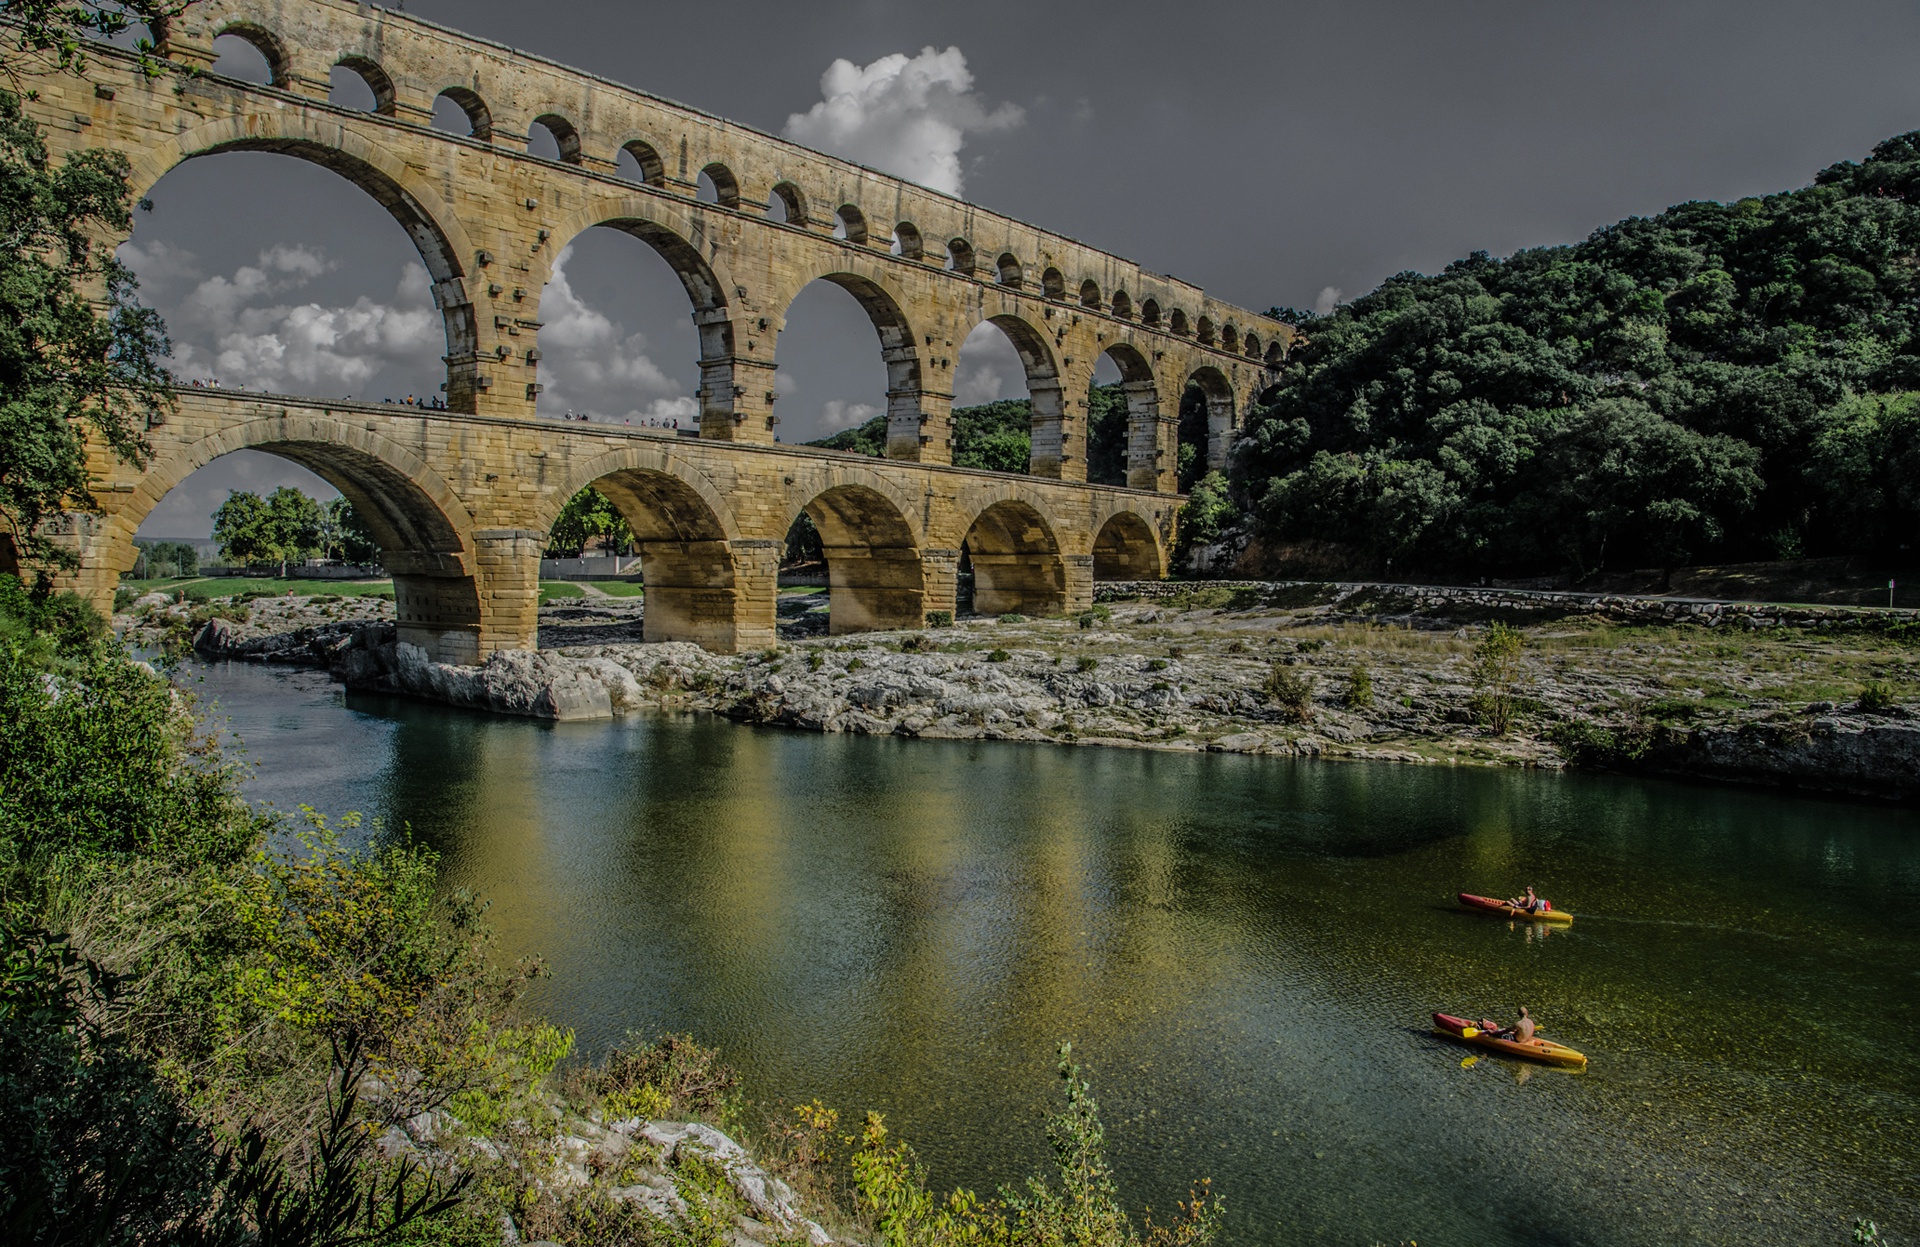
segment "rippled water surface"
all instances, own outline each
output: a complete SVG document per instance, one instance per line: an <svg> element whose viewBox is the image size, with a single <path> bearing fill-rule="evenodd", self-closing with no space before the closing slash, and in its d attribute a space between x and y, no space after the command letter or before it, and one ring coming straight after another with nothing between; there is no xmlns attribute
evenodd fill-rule
<svg viewBox="0 0 1920 1247"><path fill-rule="evenodd" d="M1090 1069L1127 1199L1165 1209L1203 1175L1227 1198L1232 1242L1487 1244L1841 1243L1855 1214L1905 1238L1920 1231L1920 814L1766 793L1592 776L816 736L679 716L558 727L341 693L319 677L234 666L199 673L258 767L255 797L405 824L444 852L447 880L484 891L507 952L544 954L554 971L538 1004L596 1051L631 1030L686 1030L723 1047L757 1099L879 1109L931 1166L936 1184L990 1188L1043 1165L1055 1042L1071 1036ZM1579 1076L1468 1056L1427 1033L1429 1011L1510 1014L1522 1003L1592 1064ZM1568 930L1533 929L1457 910L1454 891L1514 891L1531 882L1579 918Z"/></svg>

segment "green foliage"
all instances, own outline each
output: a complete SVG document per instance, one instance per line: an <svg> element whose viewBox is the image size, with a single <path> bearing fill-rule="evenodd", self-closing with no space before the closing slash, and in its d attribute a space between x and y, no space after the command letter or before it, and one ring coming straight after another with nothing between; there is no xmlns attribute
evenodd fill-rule
<svg viewBox="0 0 1920 1247"><path fill-rule="evenodd" d="M1188 500L1181 509L1178 534L1179 548L1182 553L1212 543L1235 518L1236 508L1229 495L1227 479L1221 472L1209 472L1191 485Z"/></svg>
<svg viewBox="0 0 1920 1247"><path fill-rule="evenodd" d="M564 1088L575 1103L600 1105L608 1121L635 1116L649 1119L702 1120L728 1127L737 1121L745 1106L737 1072L720 1060L718 1050L698 1044L690 1035L668 1033L649 1040L629 1034L625 1043L609 1052L598 1064L578 1068L569 1074Z"/></svg>
<svg viewBox="0 0 1920 1247"><path fill-rule="evenodd" d="M0 571L14 571L23 561L68 565L77 557L42 531L42 521L61 512L97 510L89 488L84 439L89 435L121 461L144 466L150 454L144 430L172 406L163 360L171 349L157 314L137 304L135 277L97 240L131 228L126 157L92 150L51 168L44 140L15 95L0 90L0 272ZM73 63L67 35L74 6L9 0L4 13L26 21L17 29L24 50L53 48L63 66Z"/></svg>
<svg viewBox="0 0 1920 1247"><path fill-rule="evenodd" d="M927 611L925 618L927 627L937 629L952 628L954 621L954 613L950 610Z"/></svg>
<svg viewBox="0 0 1920 1247"><path fill-rule="evenodd" d="M195 0L5 0L0 5L0 13L15 23L20 56L40 60L60 71L84 76L87 67L86 44L119 36L138 22L153 31L187 9ZM143 37L134 44L143 72L151 79L165 70L152 39ZM18 83L16 68L10 63L5 72Z"/></svg>
<svg viewBox="0 0 1920 1247"><path fill-rule="evenodd" d="M187 542L168 542L138 541L136 560L132 573L134 579L189 577L197 575L199 558L197 547Z"/></svg>
<svg viewBox="0 0 1920 1247"><path fill-rule="evenodd" d="M1500 261L1479 252L1432 277L1407 272L1327 316L1292 313L1309 339L1289 355L1273 405L1255 413L1234 464L1235 481L1270 537L1341 542L1358 562L1394 561L1460 573L1511 574L1778 556L1781 551L1891 553L1914 529L1920 444L1913 391L1920 390L1920 270L1920 132L1882 142L1864 163L1834 165L1803 190L1729 203L1690 203L1598 230L1582 244L1523 251Z"/></svg>
<svg viewBox="0 0 1920 1247"><path fill-rule="evenodd" d="M1110 623L1112 618L1112 612L1110 607L1103 605L1097 605L1081 612L1075 617L1078 627L1082 630L1089 630L1099 625Z"/></svg>
<svg viewBox="0 0 1920 1247"><path fill-rule="evenodd" d="M319 515L316 530L316 546L323 557L361 566L378 565L380 546L346 497L337 497L319 505Z"/></svg>
<svg viewBox="0 0 1920 1247"><path fill-rule="evenodd" d="M1296 671L1284 662L1274 661L1261 689L1266 698L1277 706L1290 721L1304 723L1311 720L1313 708L1314 686L1311 678Z"/></svg>
<svg viewBox="0 0 1920 1247"><path fill-rule="evenodd" d="M1169 660L1162 658L1153 658L1147 664L1147 670L1155 672L1164 671L1170 668Z"/></svg>
<svg viewBox="0 0 1920 1247"><path fill-rule="evenodd" d="M233 490L214 512L212 536L219 544L225 562L245 566L274 563L284 566L290 562L300 562L319 551L322 540L322 505L303 492L290 486L280 486L264 498L251 491Z"/></svg>
<svg viewBox="0 0 1920 1247"><path fill-rule="evenodd" d="M1884 682L1870 682L1863 687L1858 699L1858 707L1861 712L1873 714L1884 714L1892 710L1896 704L1896 697L1891 687Z"/></svg>
<svg viewBox="0 0 1920 1247"><path fill-rule="evenodd" d="M792 566L824 563L825 559L823 543L812 517L803 510L792 523L788 532L781 566Z"/></svg>
<svg viewBox="0 0 1920 1247"><path fill-rule="evenodd" d="M626 521L606 496L590 486L570 498L550 528L547 555L551 558L578 558L589 543L600 539L618 551L631 547L634 537Z"/></svg>
<svg viewBox="0 0 1920 1247"><path fill-rule="evenodd" d="M15 662L32 669L47 670L91 656L107 634L107 624L87 602L72 593L53 593L50 578L41 573L29 590L17 577L0 572L0 652L12 656L2 661Z"/></svg>
<svg viewBox="0 0 1920 1247"><path fill-rule="evenodd" d="M1010 399L954 409L952 460L955 466L1014 473L1027 473L1031 456L1031 405L1028 399ZM1126 421L1124 396L1120 384L1091 386L1089 393L1088 438L1088 479L1093 483L1125 484ZM886 415L878 415L862 424L808 444L880 457L885 456Z"/></svg>
<svg viewBox="0 0 1920 1247"><path fill-rule="evenodd" d="M1348 673L1348 685L1342 696L1342 704L1351 709L1359 709L1371 706L1374 699L1372 679L1368 668L1363 664L1355 664Z"/></svg>
<svg viewBox="0 0 1920 1247"><path fill-rule="evenodd" d="M986 655L985 660L994 663L1002 663L1010 660L1012 656L1010 652L1003 648L996 647Z"/></svg>
<svg viewBox="0 0 1920 1247"><path fill-rule="evenodd" d="M1081 655L1076 659L1075 670L1081 673L1089 673L1095 670L1099 664L1099 659L1091 655Z"/></svg>
<svg viewBox="0 0 1920 1247"><path fill-rule="evenodd" d="M1611 727L1582 719L1571 719L1554 724L1547 733L1549 739L1576 765L1615 769L1624 769L1639 761L1655 743L1660 733L1643 724L1626 727Z"/></svg>
<svg viewBox="0 0 1920 1247"><path fill-rule="evenodd" d="M1004 624L1016 624L1026 622L1027 617L1021 613L1015 612L1005 612L999 616L997 622Z"/></svg>
<svg viewBox="0 0 1920 1247"><path fill-rule="evenodd" d="M1029 403L1025 400L999 400L984 405L955 409L954 413L953 462L955 466L1024 474L1029 466L1031 447Z"/></svg>
<svg viewBox="0 0 1920 1247"><path fill-rule="evenodd" d="M1472 706L1477 718L1497 735L1504 735L1509 729L1517 706L1516 693L1525 641L1523 633L1503 623L1494 623L1474 647L1472 673L1474 684Z"/></svg>

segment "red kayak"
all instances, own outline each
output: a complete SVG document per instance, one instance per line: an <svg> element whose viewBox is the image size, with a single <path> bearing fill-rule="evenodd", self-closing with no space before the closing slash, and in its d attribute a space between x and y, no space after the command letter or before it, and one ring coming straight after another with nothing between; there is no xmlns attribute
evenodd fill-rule
<svg viewBox="0 0 1920 1247"><path fill-rule="evenodd" d="M1584 1070L1587 1064L1585 1055L1575 1050L1538 1037L1528 1042L1495 1037L1482 1032L1476 1024L1464 1019L1436 1012L1431 1015L1436 1032L1446 1037L1507 1055L1541 1062L1563 1068Z"/></svg>
<svg viewBox="0 0 1920 1247"><path fill-rule="evenodd" d="M1505 900L1460 892L1457 897L1462 905L1474 909L1532 922L1571 923L1574 915L1565 911L1549 908L1532 912L1513 906Z"/></svg>

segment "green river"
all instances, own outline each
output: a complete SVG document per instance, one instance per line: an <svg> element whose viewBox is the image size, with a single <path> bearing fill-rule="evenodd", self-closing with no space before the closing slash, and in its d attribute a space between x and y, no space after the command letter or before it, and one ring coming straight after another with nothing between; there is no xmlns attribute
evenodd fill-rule
<svg viewBox="0 0 1920 1247"><path fill-rule="evenodd" d="M485 893L506 954L541 953L553 970L533 1003L595 1053L635 1031L683 1030L719 1047L769 1109L818 1097L850 1119L877 1108L930 1166L935 1185L990 1189L1046 1165L1043 1116L1056 1105L1055 1044L1071 1038L1090 1073L1127 1203L1166 1211L1201 1176L1226 1198L1230 1243L1317 1244L1842 1244L1863 1215L1901 1244L1920 1235L1920 812L1736 789L1587 775L810 735L675 715L557 726L343 693L320 675L232 665L184 672L247 746L255 798L405 826L443 852L446 881ZM1481 1057L1431 1036L1430 1011L1511 1017L1520 1004L1592 1063L1578 1076ZM1457 890L1513 894L1530 883L1578 918L1569 929L1534 928L1460 910Z"/></svg>

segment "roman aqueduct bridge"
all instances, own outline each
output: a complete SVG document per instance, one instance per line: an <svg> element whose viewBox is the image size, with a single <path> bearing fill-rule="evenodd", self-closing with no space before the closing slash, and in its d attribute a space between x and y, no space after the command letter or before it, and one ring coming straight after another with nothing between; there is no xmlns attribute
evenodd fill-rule
<svg viewBox="0 0 1920 1247"><path fill-rule="evenodd" d="M253 447L304 464L337 486L374 529L394 578L402 635L449 662L534 643L538 561L550 524L573 492L592 483L614 500L641 541L649 639L688 639L728 651L772 642L775 565L790 524L804 510L827 546L835 631L919 625L926 611L952 609L962 546L975 566L977 609L1045 612L1087 605L1093 578L1163 575L1175 525L1178 403L1190 384L1207 398L1207 459L1216 464L1293 339L1291 327L1207 297L1199 288L946 195L517 51L400 14L345 0L202 0L156 36L163 55L190 72L147 79L132 54L95 50L86 77L45 74L28 106L58 158L89 147L125 153L137 198L185 160L228 151L272 151L306 159L340 174L385 206L417 245L446 324L446 411L194 389L180 390L178 411L147 433L156 455L144 470L96 457L98 512L66 519L83 561L76 586L104 605L134 557L133 533L167 490L218 455ZM536 420L541 292L567 242L591 227L619 228L650 245L679 275L700 334L699 438ZM871 318L888 375L886 459L777 444L774 373L786 308L816 279L846 288ZM1022 360L1032 401L1032 460L1024 476L950 467L954 373L962 342L988 321L1008 335ZM1120 368L1128 407L1127 488L1086 485L1087 390L1103 355ZM244 39L266 60L268 84L211 74L220 36ZM328 103L336 68L362 77L375 99L372 112ZM464 136L432 126L442 96L467 118ZM528 153L536 122L557 140L557 161Z"/></svg>

